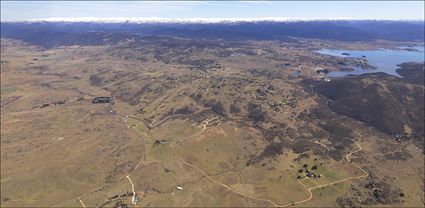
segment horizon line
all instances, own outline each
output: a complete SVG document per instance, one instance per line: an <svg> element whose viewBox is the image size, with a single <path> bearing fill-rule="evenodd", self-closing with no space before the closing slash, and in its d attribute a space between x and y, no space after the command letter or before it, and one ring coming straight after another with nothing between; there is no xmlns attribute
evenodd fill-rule
<svg viewBox="0 0 425 208"><path fill-rule="evenodd" d="M17 22L15 23L22 22L32 23L39 22L72 22L91 23L89 22L98 23L229 23L252 22L280 22L303 21L370 21L420 21L425 22L425 19L394 19L352 18L343 17L327 18L305 18L301 17L299 18L277 17L269 17L247 18L236 17L224 18L203 18L199 17L189 18L172 18L150 17L105 17L107 18L99 17L51 17L47 18L40 18L24 20L1 20L1 22Z"/></svg>

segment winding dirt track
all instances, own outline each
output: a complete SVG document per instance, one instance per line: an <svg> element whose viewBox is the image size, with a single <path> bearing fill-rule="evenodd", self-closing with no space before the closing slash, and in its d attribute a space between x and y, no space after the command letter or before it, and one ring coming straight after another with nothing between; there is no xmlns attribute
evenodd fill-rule
<svg viewBox="0 0 425 208"><path fill-rule="evenodd" d="M136 194L133 182L131 181L133 180L131 180L129 175L126 176L126 177L129 181L131 184L131 186L133 194L132 198L132 202L134 205L135 207L137 203L136 202Z"/></svg>
<svg viewBox="0 0 425 208"><path fill-rule="evenodd" d="M277 207L285 207L303 203L309 201L313 198L312 190L332 185L350 180L362 178L369 176L367 172L356 164L351 161L351 155L356 153L362 150L361 146L356 142L354 143L359 147L345 156L345 159L352 165L363 172L364 174L357 176L350 177L329 183L315 186L308 188L305 184L301 183L305 180L310 180L309 178L305 178L297 182L304 187L309 194L307 198L302 200L282 205L275 202L269 199L264 198L260 198L253 196L248 195L238 191L225 184L218 181L212 178L208 175L201 169L195 165L189 163L180 157L177 156L170 158L162 160L150 161L149 162L145 161L145 154L142 158L139 163L132 171L136 170L138 168L142 165L146 165L154 163L158 163L167 161L172 160L178 160L190 167L198 171L209 180L214 183L223 187L241 196L252 199L264 202L267 202ZM84 203L81 200L81 198L87 195L111 185L121 180L125 177L129 180L132 185L133 197L135 197L135 193L134 186L130 178L130 174L119 178L114 182L97 188L91 191L84 194L77 198L84 207L85 207ZM383 154L375 154L370 156L384 155L389 153ZM132 203L136 205L133 198ZM68 202L72 200L66 201Z"/></svg>
<svg viewBox="0 0 425 208"><path fill-rule="evenodd" d="M271 200L267 199L259 198L252 196L247 195L236 190L235 190L227 185L220 182L212 178L206 174L206 173L196 166L187 162L181 158L179 157L175 157L184 163L185 164L197 170L198 171L208 179L213 182L219 185L224 187L229 190L239 195L249 198L261 201L268 202L274 205L275 206L280 206Z"/></svg>
<svg viewBox="0 0 425 208"><path fill-rule="evenodd" d="M78 200L84 208L86 208L86 207L82 200L79 198Z"/></svg>
<svg viewBox="0 0 425 208"><path fill-rule="evenodd" d="M355 143L358 147L358 149L351 152L345 156L345 158L349 163L357 168L363 172L364 174L359 176L355 176L343 179L329 183L321 185L319 185L309 188L308 188L301 182L305 180L304 179L299 181L299 183L303 185L307 190L309 193L309 197L306 199L288 204L287 204L282 207L303 203L308 201L312 199L313 198L313 194L311 191L315 189L322 188L327 186L332 185L350 180L362 178L367 177L370 175L363 169L356 164L352 162L351 161L351 155L362 150L361 146L356 142Z"/></svg>
<svg viewBox="0 0 425 208"><path fill-rule="evenodd" d="M346 160L351 164L362 171L364 175L350 177L329 183L316 186L309 188L301 182L305 180L310 180L309 178L305 178L299 181L298 182L307 190L309 194L309 198L299 201L290 203L283 205L281 205L269 199L254 197L256 196L251 196L240 192L223 183L220 182L212 178L208 175L201 169L195 165L189 163L180 157L177 156L163 160L159 160L146 162L147 161L141 161L145 164L149 164L162 162L176 159L188 166L195 169L211 181L241 196L260 201L267 202L277 207L285 207L306 202L312 199L313 195L312 190L343 182L350 180L357 179L369 176L369 175L365 170L361 168L356 164L352 163L350 159L351 155L362 150L361 146L356 142L356 144L359 148L351 152L345 156ZM134 189L133 192L134 194Z"/></svg>

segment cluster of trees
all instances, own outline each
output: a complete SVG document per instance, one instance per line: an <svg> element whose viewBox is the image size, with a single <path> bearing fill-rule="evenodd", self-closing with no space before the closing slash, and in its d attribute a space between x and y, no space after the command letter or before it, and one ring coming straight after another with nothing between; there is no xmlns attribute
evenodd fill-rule
<svg viewBox="0 0 425 208"><path fill-rule="evenodd" d="M267 113L261 109L260 110L260 106L255 104L251 102L249 102L247 107L248 113L248 118L254 123L260 123L265 121L267 117Z"/></svg>
<svg viewBox="0 0 425 208"><path fill-rule="evenodd" d="M224 117L226 116L226 112L224 108L222 103L219 101L214 100L216 99L212 99L208 101L203 104L207 107L211 107L211 110L215 113L219 115Z"/></svg>

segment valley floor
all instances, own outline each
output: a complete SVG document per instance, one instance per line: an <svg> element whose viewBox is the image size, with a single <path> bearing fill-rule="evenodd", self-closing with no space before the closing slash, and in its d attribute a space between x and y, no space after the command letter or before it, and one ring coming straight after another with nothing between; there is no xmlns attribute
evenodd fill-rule
<svg viewBox="0 0 425 208"><path fill-rule="evenodd" d="M209 63L201 69L194 68L195 64L182 61L165 63L167 54L155 54L159 47L153 43L146 44L145 61L134 59L139 56L134 50L117 50L112 46L74 46L45 49L15 41L2 39L1 55L1 207L109 207L121 205L134 206L230 206L234 207L347 206L355 205L370 206L400 206L417 207L424 206L423 178L424 170L424 155L415 143L409 140L399 142L389 135L354 119L332 112L323 96L302 84L302 79L314 79L312 63L279 72L280 62L267 59L275 53L264 51L265 45L276 52L298 57L309 56L307 51L294 50L292 45L273 48L273 44L265 42L251 43L238 50L258 51L255 55L240 56L235 52L235 56L220 59L207 52L189 53L198 60L217 59L219 63ZM108 97L112 99L105 103L92 103L96 97ZM301 69L302 78L291 78L291 71ZM324 116L314 112L319 107ZM251 68L254 62L259 69Z"/></svg>

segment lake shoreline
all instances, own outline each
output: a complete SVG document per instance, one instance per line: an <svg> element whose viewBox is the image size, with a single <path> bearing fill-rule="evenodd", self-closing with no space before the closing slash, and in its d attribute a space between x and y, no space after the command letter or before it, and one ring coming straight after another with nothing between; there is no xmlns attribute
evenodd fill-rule
<svg viewBox="0 0 425 208"><path fill-rule="evenodd" d="M420 46L416 46L408 48L413 48L416 50L407 50L403 48L399 47L399 50L388 49L370 50L351 50L329 49L324 48L314 52L324 55L346 58L361 59L366 59L370 65L376 67L375 69L364 68L357 66L348 66L355 70L345 70L333 71L328 74L328 76L333 78L338 77L342 77L350 75L360 75L381 72L400 78L404 78L396 70L398 69L400 64L411 62L424 62L424 48Z"/></svg>

